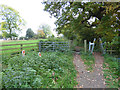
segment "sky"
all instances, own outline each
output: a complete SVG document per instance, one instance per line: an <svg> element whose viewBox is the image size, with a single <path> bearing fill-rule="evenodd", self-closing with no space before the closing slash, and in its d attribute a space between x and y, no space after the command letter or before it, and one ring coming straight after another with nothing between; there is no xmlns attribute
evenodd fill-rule
<svg viewBox="0 0 120 90"><path fill-rule="evenodd" d="M44 9L44 5L40 2L42 2L42 0L0 0L0 5L3 4L11 7L18 11L21 17L26 21L26 25L23 27L22 28L22 32L18 35L20 36L24 36L26 35L26 31L29 27L30 28L36 33L38 29L39 25L43 24L47 24L50 25L52 31L54 35L56 35L55 31L52 30L57 27L55 25L54 23L56 20L54 17L50 18L50 14L47 12L42 9Z"/></svg>

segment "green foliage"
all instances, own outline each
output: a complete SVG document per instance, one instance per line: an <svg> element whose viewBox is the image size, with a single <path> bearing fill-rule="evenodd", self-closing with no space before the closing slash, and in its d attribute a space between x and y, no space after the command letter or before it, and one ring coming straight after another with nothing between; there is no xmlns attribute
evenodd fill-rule
<svg viewBox="0 0 120 90"><path fill-rule="evenodd" d="M52 37L47 39L49 40L47 41L59 41L57 42L62 41L69 41L67 39L58 37L59 38Z"/></svg>
<svg viewBox="0 0 120 90"><path fill-rule="evenodd" d="M5 31L2 31L2 35L4 38L17 37L18 37L18 34L14 33L10 34Z"/></svg>
<svg viewBox="0 0 120 90"><path fill-rule="evenodd" d="M36 37L39 38L46 38L46 36L43 30L37 30L37 32Z"/></svg>
<svg viewBox="0 0 120 90"><path fill-rule="evenodd" d="M26 32L26 36L28 39L33 38L35 34L32 30L31 28L28 28Z"/></svg>
<svg viewBox="0 0 120 90"><path fill-rule="evenodd" d="M10 60L10 55L1 55L2 63L2 64L7 65L8 63L9 58ZM4 60L4 61L3 62L3 60Z"/></svg>
<svg viewBox="0 0 120 90"><path fill-rule="evenodd" d="M16 56L9 59L7 59L8 68L3 68L2 72L3 78L2 80L3 88L69 88L67 87L72 88L78 83L75 81L76 73L77 73L74 67L73 62L73 57L72 53L68 53L54 52L47 52L45 53L41 52L41 57L38 56L38 52L27 52L25 56L23 58L20 54L20 56ZM4 60L3 61L4 63Z"/></svg>
<svg viewBox="0 0 120 90"><path fill-rule="evenodd" d="M105 55L104 56L104 60L105 58L103 66L104 70L103 69L104 73L104 76L106 80L107 87L110 88L118 88L118 77L119 71L118 66L118 62L117 58L111 56L107 54Z"/></svg>
<svg viewBox="0 0 120 90"><path fill-rule="evenodd" d="M2 35L4 38L9 38L9 34L5 31L4 32L3 30Z"/></svg>
<svg viewBox="0 0 120 90"><path fill-rule="evenodd" d="M12 36L13 36L15 35L11 33L13 33L17 30L21 31L19 30L21 30L20 27L20 26L24 25L24 20L20 17L18 12L14 9L5 5L0 5L0 15L2 18L2 20L5 20L0 23L1 27L0 30L7 30L5 31L9 32L9 36L12 40Z"/></svg>
<svg viewBox="0 0 120 90"><path fill-rule="evenodd" d="M48 42L49 41L54 42L67 41L68 41L68 39L60 37L50 37L46 40L42 39L39 41L44 42Z"/></svg>
<svg viewBox="0 0 120 90"><path fill-rule="evenodd" d="M114 37L118 35L118 31L120 24L119 22L120 18L120 12L118 12L120 6L119 2L112 2L114 3L108 2L91 2L87 3L83 2L44 2L42 3L46 5L45 6L44 10L50 13L50 15L56 17L54 18L58 18L57 19L55 23L56 24L58 33L61 33L66 37L71 40L78 39L84 40L85 38L87 41L91 41L95 38L100 38L100 37L106 40L106 42L111 42L111 41ZM95 19L96 20L91 20L91 19Z"/></svg>
<svg viewBox="0 0 120 90"><path fill-rule="evenodd" d="M52 32L51 31L51 27L49 25L45 24L42 25L41 26L40 24L39 29L42 29L46 37L47 36L51 36Z"/></svg>
<svg viewBox="0 0 120 90"><path fill-rule="evenodd" d="M23 36L18 39L20 40L24 40L22 39L27 40L29 39L27 37L23 37Z"/></svg>
<svg viewBox="0 0 120 90"><path fill-rule="evenodd" d="M18 34L14 33L12 33L11 36L16 37L18 37Z"/></svg>
<svg viewBox="0 0 120 90"><path fill-rule="evenodd" d="M4 38L3 37L1 33L0 35L0 39Z"/></svg>
<svg viewBox="0 0 120 90"><path fill-rule="evenodd" d="M75 48L76 46L83 47L84 45L82 41L82 40L75 39L70 41L71 42L70 45L71 49L75 50Z"/></svg>

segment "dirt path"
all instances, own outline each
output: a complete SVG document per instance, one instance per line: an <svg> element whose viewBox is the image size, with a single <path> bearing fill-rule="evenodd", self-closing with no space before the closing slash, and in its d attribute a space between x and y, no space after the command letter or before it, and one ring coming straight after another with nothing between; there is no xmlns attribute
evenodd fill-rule
<svg viewBox="0 0 120 90"><path fill-rule="evenodd" d="M104 81L104 79L102 69L103 57L99 54L101 53L96 53L94 54L95 60L95 67L93 72L88 72L86 69L86 65L85 67L84 63L81 58L80 55L79 56L76 52L74 56L74 61L73 62L75 66L77 71L78 71L77 78L78 86L77 84L76 88L105 88Z"/></svg>

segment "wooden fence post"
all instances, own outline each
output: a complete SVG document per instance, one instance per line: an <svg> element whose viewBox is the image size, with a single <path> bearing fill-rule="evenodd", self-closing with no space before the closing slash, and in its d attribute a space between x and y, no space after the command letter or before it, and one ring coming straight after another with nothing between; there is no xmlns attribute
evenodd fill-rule
<svg viewBox="0 0 120 90"><path fill-rule="evenodd" d="M68 40L68 48L70 48L70 42Z"/></svg>
<svg viewBox="0 0 120 90"><path fill-rule="evenodd" d="M21 50L22 52L22 47L23 45L21 43Z"/></svg>
<svg viewBox="0 0 120 90"><path fill-rule="evenodd" d="M41 42L39 42L39 53L41 50Z"/></svg>
<svg viewBox="0 0 120 90"><path fill-rule="evenodd" d="M112 54L112 48L111 46L110 54Z"/></svg>
<svg viewBox="0 0 120 90"><path fill-rule="evenodd" d="M84 40L84 48L86 54L87 51L87 40Z"/></svg>
<svg viewBox="0 0 120 90"><path fill-rule="evenodd" d="M53 51L55 51L55 42L53 42Z"/></svg>

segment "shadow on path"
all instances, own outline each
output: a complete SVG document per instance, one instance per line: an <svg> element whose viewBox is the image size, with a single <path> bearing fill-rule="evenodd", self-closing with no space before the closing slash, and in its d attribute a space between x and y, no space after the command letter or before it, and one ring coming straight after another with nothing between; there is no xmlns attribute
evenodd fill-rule
<svg viewBox="0 0 120 90"><path fill-rule="evenodd" d="M95 60L95 66L93 72L90 72L86 70L86 65L85 67L84 63L81 58L80 55L79 56L76 52L74 55L74 61L73 62L78 73L77 76L76 80L77 78L78 85L74 88L105 88L106 86L105 85L104 76L103 78L103 73L102 69L104 68L102 68L103 60L104 60L100 53L96 53L94 54Z"/></svg>

